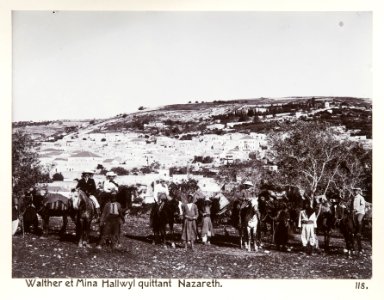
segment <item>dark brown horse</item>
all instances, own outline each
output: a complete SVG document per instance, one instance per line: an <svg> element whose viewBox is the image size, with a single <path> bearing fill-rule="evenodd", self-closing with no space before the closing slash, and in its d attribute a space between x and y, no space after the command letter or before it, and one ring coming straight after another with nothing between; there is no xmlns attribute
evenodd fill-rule
<svg viewBox="0 0 384 300"><path fill-rule="evenodd" d="M347 253L349 257L354 253L355 249L355 240L357 243L358 251L360 252L362 251L361 234L358 230L358 227L354 219L353 213L350 208L350 204L340 203L342 204L337 205L335 212L336 212L336 224L339 228L345 240Z"/></svg>
<svg viewBox="0 0 384 300"><path fill-rule="evenodd" d="M317 223L317 229L318 233L323 233L324 239L324 251L329 253L330 249L330 239L332 230L335 228L336 217L335 219L336 208L337 204L335 202L331 201L326 201L321 204L321 206L317 208L319 210L318 214Z"/></svg>
<svg viewBox="0 0 384 300"><path fill-rule="evenodd" d="M60 234L65 234L69 216L75 222L75 216L76 212L73 207L72 202L66 197L60 194L40 193L35 190L32 194L32 202L37 212L42 218L43 234L47 234L49 229L49 221L50 217L54 216L63 218L63 224L60 230Z"/></svg>
<svg viewBox="0 0 384 300"><path fill-rule="evenodd" d="M166 245L166 228L168 224L171 237L170 238L172 242L172 247L175 248L174 239L174 224L176 219L180 218L180 202L175 198L171 200L166 200L161 203L154 203L150 215L151 221L151 225L154 234L154 238L153 243L155 244L159 239L162 244Z"/></svg>
<svg viewBox="0 0 384 300"><path fill-rule="evenodd" d="M90 247L89 242L89 237L91 229L91 223L93 218L96 217L94 205L91 199L80 189L76 189L72 194L72 198L73 204L76 209L76 226L77 236L79 240L78 244L80 248L83 246Z"/></svg>
<svg viewBox="0 0 384 300"><path fill-rule="evenodd" d="M138 195L138 191L137 187L133 185L129 186L125 185L121 185L118 187L118 191L115 197L116 197L116 201L120 204L125 214L126 213L132 208L132 203L137 199ZM102 211L106 203L110 201L110 194L108 194L100 190L96 196L96 197L100 205Z"/></svg>

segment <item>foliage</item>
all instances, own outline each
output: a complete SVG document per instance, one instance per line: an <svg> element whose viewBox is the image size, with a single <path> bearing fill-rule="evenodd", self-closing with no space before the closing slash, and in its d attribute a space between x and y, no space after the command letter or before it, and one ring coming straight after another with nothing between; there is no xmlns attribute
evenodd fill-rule
<svg viewBox="0 0 384 300"><path fill-rule="evenodd" d="M60 173L56 173L52 176L52 180L55 181L62 181L64 180L64 176Z"/></svg>
<svg viewBox="0 0 384 300"><path fill-rule="evenodd" d="M277 163L279 170L272 179L276 185L288 187L296 187L305 191L311 199L316 195L331 193L336 193L343 197L347 195L355 185L359 185L364 183L371 172L371 167L360 158L368 155L366 161L369 161L369 156L363 149L350 142L342 141L338 140L332 131L331 127L327 126L323 123L316 123L298 122L295 124L291 124L285 133L277 134L273 135L271 140L272 144L272 155Z"/></svg>
<svg viewBox="0 0 384 300"><path fill-rule="evenodd" d="M169 185L170 195L172 196L176 194L178 193L175 191L179 191L185 194L192 193L196 192L198 189L198 181L194 179L190 178L188 180L184 180L180 183L172 183Z"/></svg>
<svg viewBox="0 0 384 300"><path fill-rule="evenodd" d="M209 156L194 156L193 164L194 163L199 162L205 164L212 163L213 161L213 157Z"/></svg>
<svg viewBox="0 0 384 300"><path fill-rule="evenodd" d="M39 162L38 155L34 149L36 145L28 135L19 131L12 134L12 172L14 188L13 190L16 197L18 197L24 193L28 189L32 187L37 183L42 182L49 182L49 172L42 167Z"/></svg>
<svg viewBox="0 0 384 300"><path fill-rule="evenodd" d="M120 176L123 175L128 175L129 173L130 172L126 169L122 167L115 167L111 168L111 171L115 172L116 174Z"/></svg>

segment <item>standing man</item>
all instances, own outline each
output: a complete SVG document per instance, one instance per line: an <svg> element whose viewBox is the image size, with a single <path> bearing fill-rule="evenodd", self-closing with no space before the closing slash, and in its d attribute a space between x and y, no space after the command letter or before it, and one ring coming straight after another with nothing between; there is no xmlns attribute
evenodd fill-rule
<svg viewBox="0 0 384 300"><path fill-rule="evenodd" d="M298 227L302 229L301 238L304 249L306 249L308 254L311 255L316 242L315 229L317 226L317 216L315 210L311 206L309 199L304 202L304 210L300 211L298 223Z"/></svg>
<svg viewBox="0 0 384 300"><path fill-rule="evenodd" d="M94 173L93 171L85 171L82 173L82 177L78 182L76 188L78 188L84 192L85 192L87 196L91 199L95 206L97 215L99 220L101 214L100 210L100 206L95 196L96 194L96 185L94 180L92 177Z"/></svg>
<svg viewBox="0 0 384 300"><path fill-rule="evenodd" d="M354 191L353 208L353 214L355 226L357 226L357 236L358 248L359 252L362 250L361 243L362 225L364 224L362 223L365 213L366 202L362 194L362 189L360 188L354 188L353 191Z"/></svg>

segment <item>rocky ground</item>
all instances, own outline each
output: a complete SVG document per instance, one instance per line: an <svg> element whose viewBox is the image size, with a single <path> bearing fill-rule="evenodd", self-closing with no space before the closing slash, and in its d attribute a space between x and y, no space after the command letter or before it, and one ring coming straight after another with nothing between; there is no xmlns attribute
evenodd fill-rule
<svg viewBox="0 0 384 300"><path fill-rule="evenodd" d="M177 241L175 250L170 246L152 245L152 237L147 215L128 217L122 229L121 248L113 250L107 247L100 250L96 249L96 244L98 235L96 224L92 233L92 248L78 248L74 234L74 225L70 220L67 232L64 236L59 237L58 231L61 225L60 219L51 217L50 232L45 238L38 235L17 233L12 239L12 274L14 278L29 278L33 277L48 278L82 277L91 278L227 278L266 279L270 278L291 279L335 278L350 279L367 279L372 277L372 248L367 239L363 241L364 251L362 255L349 258L343 253L344 242L336 231L331 240L331 252L327 254L320 250L309 256L302 251L298 233L290 242L291 252L279 252L264 239L264 248L256 252L248 252L239 248L237 232L232 228L228 228L229 235L225 234L223 227L218 227L211 246L197 243L194 251L186 251L180 241ZM177 223L175 232L180 234L181 226ZM324 239L320 236L320 246Z"/></svg>

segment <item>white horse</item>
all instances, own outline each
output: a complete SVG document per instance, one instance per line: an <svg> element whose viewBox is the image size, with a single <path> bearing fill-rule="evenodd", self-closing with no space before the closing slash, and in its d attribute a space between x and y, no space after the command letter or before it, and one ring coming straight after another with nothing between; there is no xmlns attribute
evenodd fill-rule
<svg viewBox="0 0 384 300"><path fill-rule="evenodd" d="M242 209L241 214L241 221L242 225L241 232L241 245L242 243L242 238L243 234L246 230L248 238L248 242L245 242L245 246L248 251L251 251L251 247L252 241L254 246L254 251L258 251L257 238L257 230L259 221L258 218L257 211L258 213L257 198L256 199L252 199L250 205Z"/></svg>

